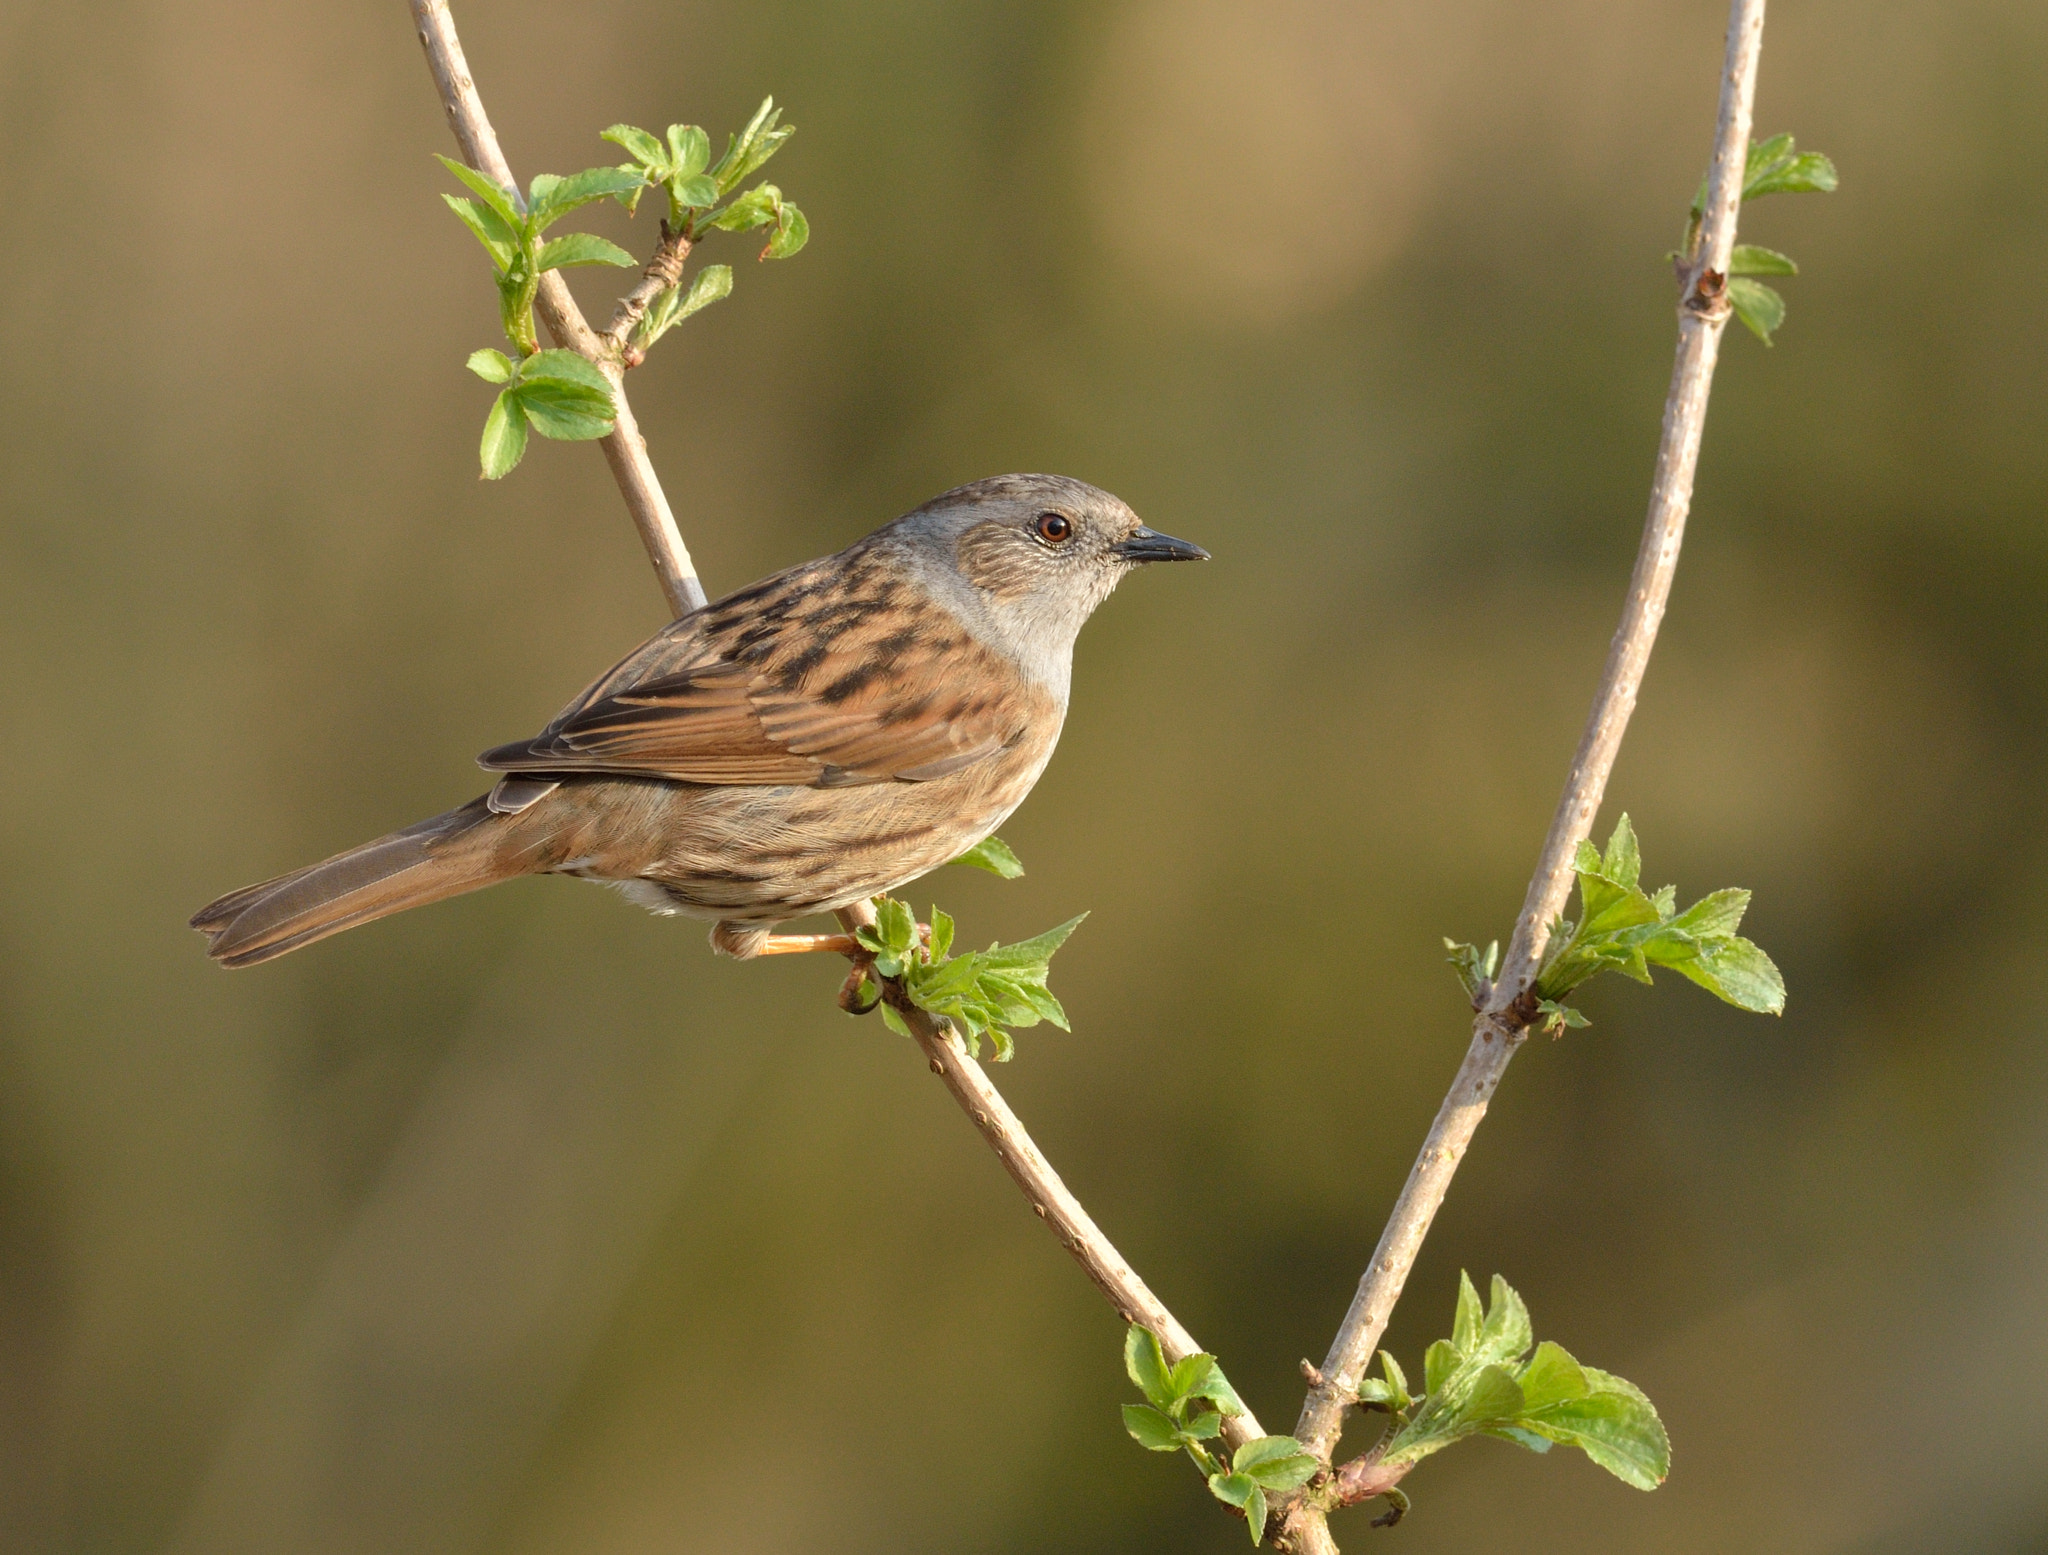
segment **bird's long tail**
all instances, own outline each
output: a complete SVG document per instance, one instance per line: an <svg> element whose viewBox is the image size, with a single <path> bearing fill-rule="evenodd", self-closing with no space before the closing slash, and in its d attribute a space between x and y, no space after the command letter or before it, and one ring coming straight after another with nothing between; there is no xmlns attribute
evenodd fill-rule
<svg viewBox="0 0 2048 1555"><path fill-rule="evenodd" d="M210 937L209 955L229 968L258 964L341 931L401 911L480 888L534 869L532 855L504 845L506 829L517 817L496 815L482 799L288 874L224 895L191 918L191 926Z"/></svg>

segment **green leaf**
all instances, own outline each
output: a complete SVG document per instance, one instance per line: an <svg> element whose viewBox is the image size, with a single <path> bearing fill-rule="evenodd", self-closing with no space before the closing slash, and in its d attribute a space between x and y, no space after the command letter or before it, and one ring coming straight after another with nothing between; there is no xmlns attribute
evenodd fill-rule
<svg viewBox="0 0 2048 1555"><path fill-rule="evenodd" d="M1303 1484L1317 1472L1319 1465L1314 1457L1305 1453L1301 1443L1295 1437L1282 1435L1258 1438L1238 1448L1231 1461L1232 1472L1246 1475L1264 1488L1271 1490L1289 1490Z"/></svg>
<svg viewBox="0 0 2048 1555"><path fill-rule="evenodd" d="M1730 1004L1757 1013L1782 1014L1786 996L1782 975L1766 953L1751 941L1737 936L1704 940L1695 959L1678 963L1674 969Z"/></svg>
<svg viewBox="0 0 2048 1555"><path fill-rule="evenodd" d="M1499 967L1499 941L1490 942L1483 954L1473 945L1453 941L1447 937L1443 941L1447 954L1446 959L1452 966L1468 997L1476 997L1482 984L1490 983Z"/></svg>
<svg viewBox="0 0 2048 1555"><path fill-rule="evenodd" d="M1209 1480L1210 1489L1217 1499L1244 1510L1252 1542L1257 1545L1262 1542L1267 1513L1266 1499L1262 1488L1248 1475L1234 1474L1212 1475Z"/></svg>
<svg viewBox="0 0 2048 1555"><path fill-rule="evenodd" d="M1838 173L1829 157L1819 153L1803 153L1777 164L1747 183L1744 193L1744 201L1752 201L1775 193L1834 192L1838 185Z"/></svg>
<svg viewBox="0 0 2048 1555"><path fill-rule="evenodd" d="M574 266L603 265L630 267L637 263L634 256L602 237L586 233L574 233L548 242L541 248L537 257L536 269L541 272Z"/></svg>
<svg viewBox="0 0 2048 1555"><path fill-rule="evenodd" d="M1463 1364L1464 1356L1449 1340L1438 1340L1431 1344L1425 1354L1425 1396L1433 1396L1441 1392L1450 1378Z"/></svg>
<svg viewBox="0 0 2048 1555"><path fill-rule="evenodd" d="M504 354L494 349L485 348L472 353L466 364L468 369L487 382L502 385L513 377L513 364Z"/></svg>
<svg viewBox="0 0 2048 1555"><path fill-rule="evenodd" d="M1491 1284L1491 1302L1474 1345L1464 1347L1472 1361L1497 1363L1517 1359L1527 1352L1534 1341L1531 1321L1525 1303L1500 1275L1495 1274ZM1469 1277L1464 1277L1464 1289L1470 1290Z"/></svg>
<svg viewBox="0 0 2048 1555"><path fill-rule="evenodd" d="M1530 1410L1517 1424L1522 1428L1560 1444L1578 1447L1595 1463L1637 1489L1652 1490L1668 1476L1670 1460L1669 1439L1653 1405L1641 1391L1619 1377L1590 1367L1582 1369L1590 1389L1585 1396Z"/></svg>
<svg viewBox="0 0 2048 1555"><path fill-rule="evenodd" d="M664 185L673 203L680 208L707 208L717 203L721 192L716 182L702 173L693 175L672 177Z"/></svg>
<svg viewBox="0 0 2048 1555"><path fill-rule="evenodd" d="M486 175L437 152L437 160L478 195L486 207L514 233L523 227L524 219L518 208L516 193L497 183Z"/></svg>
<svg viewBox="0 0 2048 1555"><path fill-rule="evenodd" d="M666 151L661 141L648 131L627 124L616 124L601 132L600 139L619 145L640 162L649 166L664 166L667 161Z"/></svg>
<svg viewBox="0 0 2048 1555"><path fill-rule="evenodd" d="M1782 295L1770 287L1752 280L1738 278L1727 281L1727 295L1734 313L1748 329L1768 346L1772 344L1772 334L1783 325L1787 309Z"/></svg>
<svg viewBox="0 0 2048 1555"><path fill-rule="evenodd" d="M596 167L564 177L542 174L533 178L529 215L530 229L537 233L556 220L585 204L643 187L646 181L641 172L614 167Z"/></svg>
<svg viewBox="0 0 2048 1555"><path fill-rule="evenodd" d="M989 836L949 863L978 868L1008 879L1020 878L1025 870L1016 855L999 837Z"/></svg>
<svg viewBox="0 0 2048 1555"><path fill-rule="evenodd" d="M1232 1417L1245 1413L1244 1405L1213 1356L1205 1353L1198 1353L1183 1359L1172 1368L1169 1381L1175 1403L1202 1400L1215 1404L1223 1415Z"/></svg>
<svg viewBox="0 0 2048 1555"><path fill-rule="evenodd" d="M580 386L602 396L609 405L611 387L602 370L578 353L569 349L553 348L532 354L521 365L521 377L524 382L555 381Z"/></svg>
<svg viewBox="0 0 2048 1555"><path fill-rule="evenodd" d="M728 295L732 288L732 271L728 265L712 265L700 270L687 289L678 286L667 289L657 297L635 332L635 338L644 350L649 347L672 327L703 307Z"/></svg>
<svg viewBox="0 0 2048 1555"><path fill-rule="evenodd" d="M1380 1357L1384 1376L1394 1395L1392 1402L1395 1409L1404 1409L1412 1402L1404 1372L1389 1351L1381 1350Z"/></svg>
<svg viewBox="0 0 2048 1555"><path fill-rule="evenodd" d="M883 897L877 904L877 931L885 945L899 952L909 952L916 944L916 928L914 918L907 904L895 898Z"/></svg>
<svg viewBox="0 0 2048 1555"><path fill-rule="evenodd" d="M709 163L710 145L708 134L697 125L669 125L667 136L671 167L674 173L687 177L701 174Z"/></svg>
<svg viewBox="0 0 2048 1555"><path fill-rule="evenodd" d="M878 1006L886 1027L898 1035L910 1039L914 1035L898 1011L886 1002Z"/></svg>
<svg viewBox="0 0 2048 1555"><path fill-rule="evenodd" d="M482 477L491 480L500 479L521 462L527 441L527 421L513 389L506 389L497 396L484 426L480 449Z"/></svg>
<svg viewBox="0 0 2048 1555"><path fill-rule="evenodd" d="M1523 1395L1512 1373L1502 1364L1489 1364L1479 1370L1455 1411L1454 1423L1463 1432L1485 1425L1516 1420L1521 1416L1524 1406Z"/></svg>
<svg viewBox="0 0 2048 1555"><path fill-rule="evenodd" d="M1584 1028L1591 1024L1588 1018L1575 1008L1550 999L1539 999L1537 1008L1538 1023L1547 1034L1554 1037L1560 1035L1565 1028Z"/></svg>
<svg viewBox="0 0 2048 1555"><path fill-rule="evenodd" d="M518 237L494 211L469 199L444 193L442 197L449 207L476 236L499 271L508 270L518 247Z"/></svg>
<svg viewBox="0 0 2048 1555"><path fill-rule="evenodd" d="M1640 874L1640 859L1639 846L1629 816L1624 812L1620 817L1607 847L1601 872L1611 881L1625 889L1637 886Z"/></svg>
<svg viewBox="0 0 2048 1555"><path fill-rule="evenodd" d="M760 260L778 260L793 256L805 246L809 238L808 221L796 205L785 202L778 208L776 231L759 255Z"/></svg>
<svg viewBox="0 0 2048 1555"><path fill-rule="evenodd" d="M607 437L615 425L615 411L610 395L558 380L525 381L507 392L514 394L534 431L553 440L584 441Z"/></svg>
<svg viewBox="0 0 2048 1555"><path fill-rule="evenodd" d="M1592 1389L1585 1371L1570 1354L1554 1342L1544 1341L1537 1347L1534 1355L1522 1370L1518 1378L1525 1405L1525 1411L1535 1411L1585 1397Z"/></svg>
<svg viewBox="0 0 2048 1555"><path fill-rule="evenodd" d="M1751 900L1751 892L1734 887L1713 892L1670 920L1670 926L1689 935L1707 938L1731 935L1738 929Z"/></svg>
<svg viewBox="0 0 2048 1555"><path fill-rule="evenodd" d="M1545 1341L1525 1364L1515 1364L1533 1337L1525 1308L1510 1286L1495 1276L1492 1305L1474 1327L1470 1310L1476 1303L1468 1280L1461 1280L1457 1327L1472 1340L1467 1351L1442 1340L1431 1346L1428 1395L1415 1415L1390 1438L1380 1460L1388 1464L1411 1463L1471 1434L1491 1435L1540 1453L1552 1442L1580 1447L1601 1466L1639 1488L1653 1488L1669 1470L1669 1443L1654 1409L1640 1391L1622 1379L1580 1364L1558 1345Z"/></svg>
<svg viewBox="0 0 2048 1555"><path fill-rule="evenodd" d="M1148 1450L1169 1452L1178 1450L1181 1445L1181 1432L1174 1422L1159 1410L1148 1405L1124 1404L1122 1408L1123 1421L1129 1434Z"/></svg>
<svg viewBox="0 0 2048 1555"><path fill-rule="evenodd" d="M1473 1354L1480 1340L1484 1315L1479 1297L1468 1272L1461 1270L1459 1292L1456 1305L1451 1343L1461 1354L1468 1357ZM1430 1391L1437 1391L1433 1383Z"/></svg>
<svg viewBox="0 0 2048 1555"><path fill-rule="evenodd" d="M707 223L707 227L730 231L750 230L774 220L781 203L780 191L773 185L763 184L735 199Z"/></svg>
<svg viewBox="0 0 2048 1555"><path fill-rule="evenodd" d="M929 948L932 959L936 962L943 962L947 957L955 934L955 920L935 904L930 908L931 940Z"/></svg>
<svg viewBox="0 0 2048 1555"><path fill-rule="evenodd" d="M1792 276L1798 274L1798 266L1788 256L1773 250L1754 245L1738 244L1732 250L1728 273L1732 276L1767 274Z"/></svg>
<svg viewBox="0 0 2048 1555"><path fill-rule="evenodd" d="M1157 1338L1146 1328L1134 1323L1128 1328L1124 1350L1127 1374L1151 1403L1162 1410L1179 1401L1172 1388L1169 1371Z"/></svg>
<svg viewBox="0 0 2048 1555"><path fill-rule="evenodd" d="M1745 171L1745 185L1764 170L1776 167L1791 156L1795 145L1793 136L1788 133L1780 133L1759 141L1753 141L1747 149Z"/></svg>
<svg viewBox="0 0 2048 1555"><path fill-rule="evenodd" d="M1212 1440L1220 1434L1225 1415L1217 1410L1197 1414L1183 1426L1183 1435L1196 1440Z"/></svg>
<svg viewBox="0 0 2048 1555"><path fill-rule="evenodd" d="M1013 944L992 946L985 954L991 967L1007 967L1042 968L1089 914L1083 911L1061 924L1030 939Z"/></svg>
<svg viewBox="0 0 2048 1555"><path fill-rule="evenodd" d="M737 137L731 138L725 155L712 171L723 189L730 190L768 159L794 131L793 127L776 128L780 116L771 97L765 99L747 126Z"/></svg>

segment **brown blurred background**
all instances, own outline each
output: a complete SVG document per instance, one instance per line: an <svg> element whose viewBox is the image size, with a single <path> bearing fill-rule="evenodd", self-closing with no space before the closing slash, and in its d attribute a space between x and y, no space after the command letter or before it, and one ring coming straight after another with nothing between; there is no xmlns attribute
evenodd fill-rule
<svg viewBox="0 0 2048 1555"><path fill-rule="evenodd" d="M661 619L658 594L595 449L541 443L502 485L473 476L487 391L461 362L499 337L483 257L438 201L448 136L402 4L10 3L1 6L0 718L11 733L0 899L0 1545L11 1551L447 1555L1238 1550L1192 1474L1124 1439L1118 1326L900 1039L832 1011L830 967L714 962L701 933L570 882L529 882L381 924L250 974L215 971L182 921L208 897L468 798L474 751L526 732ZM1440 940L1507 928L1583 717L1639 527L1673 334L1667 251L1707 152L1724 16L1721 0L710 4L508 2L459 12L484 95L521 174L611 160L606 123L735 125L771 90L802 129L770 173L812 216L813 246L787 266L739 265L736 295L673 335L632 383L641 419L713 593L843 544L943 487L1004 469L1057 469L1103 483L1217 560L1133 581L1084 637L1065 745L1008 835L1032 870L1014 885L955 870L930 886L983 941L1094 910L1058 966L1075 1033L1027 1032L1003 1082L1071 1183L1272 1424L1290 1422L1465 1038ZM1459 1267L1510 1277L1547 1335L1648 1388L1677 1444L1671 1483L1641 1496L1572 1457L1467 1445L1416 1472L1416 1516L1391 1535L1340 1525L1347 1548L1890 1552L2048 1549L2048 1328L2047 816L2048 498L2048 11L2028 0L1815 1L1771 16L1758 121L1837 157L1843 192L1758 205L1744 231L1803 262L1777 350L1734 332L1724 353L1686 565L1607 813L1633 812L1657 882L1756 889L1751 928L1789 977L1783 1020L1738 1015L1676 978L1591 992L1592 1030L1530 1047L1510 1075L1391 1330L1410 1368L1447 1323ZM607 208L587 223L644 251L651 233Z"/></svg>

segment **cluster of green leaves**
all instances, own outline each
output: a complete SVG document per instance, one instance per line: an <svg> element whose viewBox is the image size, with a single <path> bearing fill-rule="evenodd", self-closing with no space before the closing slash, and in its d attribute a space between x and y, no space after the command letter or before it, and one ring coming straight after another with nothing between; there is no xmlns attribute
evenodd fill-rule
<svg viewBox="0 0 2048 1555"><path fill-rule="evenodd" d="M484 478L498 479L518 464L525 450L529 426L554 440L589 440L603 437L613 429L615 415L609 382L598 368L574 350L550 349L516 360L488 347L471 354L467 366L482 379L503 386L487 417L481 443L481 461Z"/></svg>
<svg viewBox="0 0 2048 1555"><path fill-rule="evenodd" d="M661 186L671 202L668 230L693 241L705 230L743 231L774 225L761 259L786 258L804 247L810 229L800 210L767 183L737 195L732 192L793 134L768 99L740 135L728 137L727 153L715 166L709 164L709 138L698 126L671 125L666 142L629 125L613 125L602 137L624 146L634 160L616 167L593 167L571 175L537 174L525 195L446 156L439 159L476 197L442 196L491 257L505 334L518 353L516 360L491 350L471 356L470 368L501 389L486 422L480 453L484 478L499 479L519 463L530 430L553 439L580 440L608 436L616 420L612 391L601 369L569 351L540 351L532 308L542 275L551 270L586 265L635 266L635 257L608 240L587 232L548 238L548 228L581 206L614 197L632 211L647 188ZM712 265L658 294L635 329L632 345L642 354L675 324L731 292L734 277L728 265ZM573 356L586 372L561 360Z"/></svg>
<svg viewBox="0 0 2048 1555"><path fill-rule="evenodd" d="M549 240L544 236L551 225L578 208L637 187L639 176L616 168L592 168L570 176L536 174L523 201L515 191L447 156L437 159L478 196L474 200L444 193L444 200L482 244L493 263L505 334L524 357L539 350L532 311L541 275L549 270L582 265L633 266L634 256L596 234L576 233Z"/></svg>
<svg viewBox="0 0 2048 1555"><path fill-rule="evenodd" d="M1049 960L1087 915L1083 914L1026 941L953 956L954 919L934 905L928 939L921 933L909 907L898 899L878 898L876 925L856 931L860 943L873 957L873 972L884 979L900 979L912 1003L955 1024L970 1054L979 1058L983 1037L992 1041L996 1062L1007 1062L1015 1051L1009 1029L1029 1027L1045 1019L1064 1030L1070 1029L1065 1012L1048 987ZM899 1014L884 1002L881 1009L886 1023L900 1034L910 1035ZM863 1003L872 1002L872 991L863 985Z"/></svg>
<svg viewBox="0 0 2048 1555"><path fill-rule="evenodd" d="M700 126L673 124L662 137L632 125L614 124L600 137L622 147L632 160L617 169L636 178L633 188L617 196L631 214L646 189L662 188L669 204L664 228L693 242L710 230L738 232L773 226L759 257L763 261L791 257L806 245L810 233L806 217L774 184L763 183L735 196L738 186L770 159L795 130L782 124L772 98L765 99L748 125L736 135L729 135L726 151L716 164L710 163L710 138ZM674 325L698 309L731 293L730 266L707 267L687 289L680 284L661 293L635 330L633 342L643 353Z"/></svg>
<svg viewBox="0 0 2048 1555"><path fill-rule="evenodd" d="M1212 1355L1199 1352L1169 1366L1155 1334L1135 1323L1128 1330L1124 1350L1126 1371L1148 1402L1122 1406L1127 1432L1146 1449L1161 1452L1185 1451L1198 1466L1215 1498L1244 1512L1252 1544L1261 1544L1268 1516L1267 1493L1294 1490L1314 1476L1320 1465L1293 1436L1266 1436L1243 1444L1225 1464L1208 1445L1219 1436L1225 1419L1245 1413L1244 1406Z"/></svg>
<svg viewBox="0 0 2048 1555"><path fill-rule="evenodd" d="M1412 1463L1468 1436L1495 1436L1541 1454L1557 1443L1582 1449L1591 1460L1635 1488L1652 1490L1669 1474L1670 1441L1654 1408L1643 1392L1623 1379L1582 1364L1554 1342L1535 1343L1527 1306L1499 1275L1493 1277L1491 1310L1484 1310L1469 1275L1462 1273L1452 1336L1430 1345L1425 1358L1425 1395L1411 1397L1403 1371L1387 1352L1381 1351L1382 1377L1363 1379L1357 1391L1361 1406L1390 1414L1395 1424L1377 1460L1388 1467Z"/></svg>
<svg viewBox="0 0 2048 1555"><path fill-rule="evenodd" d="M1833 192L1839 184L1836 169L1828 156L1816 152L1798 153L1791 134L1780 134L1749 145L1742 198L1744 204L1777 193ZM1731 252L1727 296L1735 315L1768 347L1786 315L1786 302L1780 293L1752 276L1796 276L1799 267L1786 255L1760 246L1738 243ZM1707 180L1703 178L1689 215L1683 255L1690 259L1696 252L1707 196Z"/></svg>
<svg viewBox="0 0 2048 1555"><path fill-rule="evenodd" d="M1759 1013L1782 1014L1786 990L1779 970L1761 948L1736 933L1750 901L1750 892L1736 888L1716 891L1682 911L1676 909L1676 887L1668 885L1651 895L1639 887L1641 864L1637 840L1628 816L1622 815L1604 854L1589 841L1580 842L1574 864L1582 908L1580 920L1554 922L1545 961L1537 980L1538 1015L1549 1034L1589 1023L1582 1013L1560 1002L1584 981L1607 970L1649 985L1652 965L1670 967L1734 1006ZM1473 946L1445 940L1449 958L1470 995L1492 979L1498 964L1497 944L1480 953Z"/></svg>

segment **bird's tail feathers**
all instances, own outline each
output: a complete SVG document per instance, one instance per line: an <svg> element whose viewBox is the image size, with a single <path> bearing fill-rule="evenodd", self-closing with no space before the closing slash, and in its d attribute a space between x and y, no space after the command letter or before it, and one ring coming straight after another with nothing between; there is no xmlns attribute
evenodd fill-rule
<svg viewBox="0 0 2048 1555"><path fill-rule="evenodd" d="M513 850L501 847L499 834L509 818L493 814L482 797L462 807L280 877L231 892L208 905L191 919L191 926L210 937L209 955L229 968L255 965L349 928L407 909L468 892L526 872Z"/></svg>

